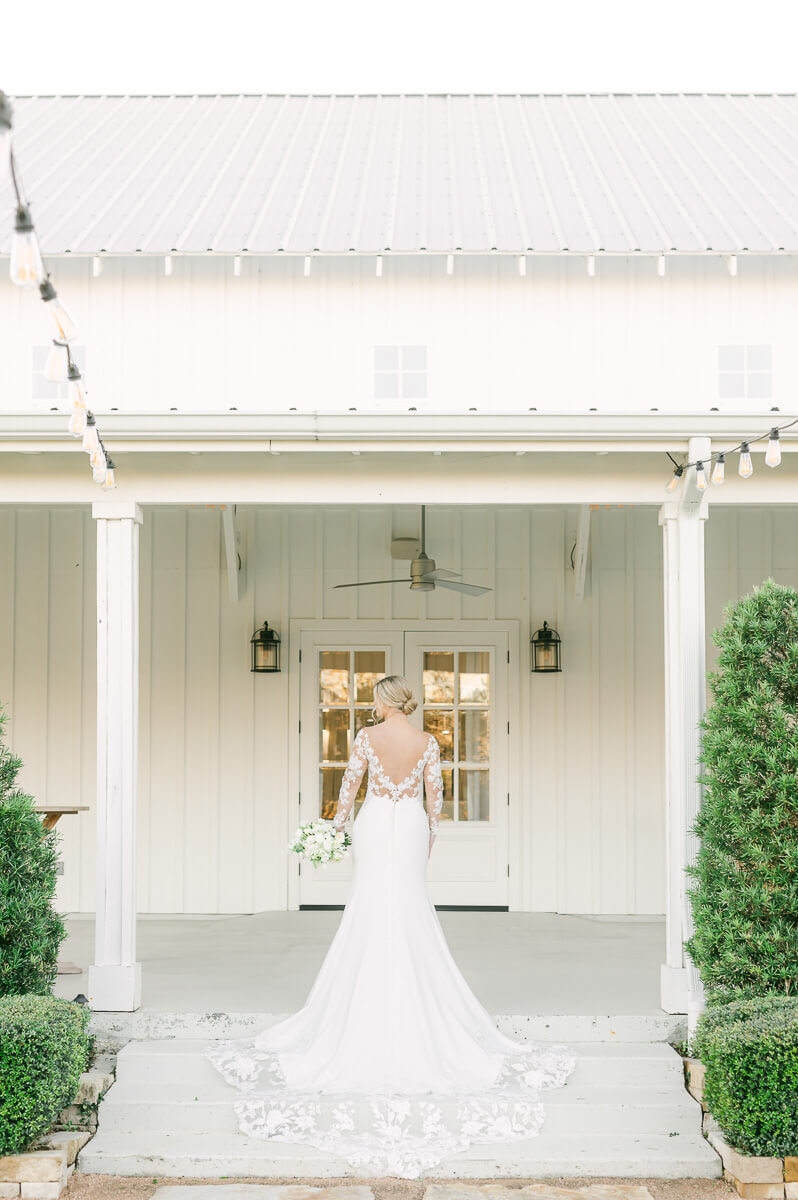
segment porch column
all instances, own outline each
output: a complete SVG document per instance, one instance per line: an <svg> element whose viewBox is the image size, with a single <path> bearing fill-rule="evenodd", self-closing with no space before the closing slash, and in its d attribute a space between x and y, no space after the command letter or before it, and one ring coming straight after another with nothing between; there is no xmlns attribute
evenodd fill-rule
<svg viewBox="0 0 798 1200"><path fill-rule="evenodd" d="M697 725L705 710L706 677L704 523L708 514L706 494L695 489L695 469L688 469L676 498L663 504L658 515L663 531L664 579L666 879L666 960L661 969L661 1006L668 1013L689 1013L692 1022L703 1005L703 992L699 974L682 947L692 931L692 916L686 893L689 884L684 868L695 861L698 841L690 831L701 804L702 788L698 781L701 731ZM687 460L708 462L711 449L709 438L690 438Z"/></svg>
<svg viewBox="0 0 798 1200"><path fill-rule="evenodd" d="M95 962L89 969L88 996L92 1010L132 1011L141 1006L141 966L136 960L136 803L138 730L139 576L139 530L143 512L135 502L98 501L91 506L97 529L97 813Z"/></svg>

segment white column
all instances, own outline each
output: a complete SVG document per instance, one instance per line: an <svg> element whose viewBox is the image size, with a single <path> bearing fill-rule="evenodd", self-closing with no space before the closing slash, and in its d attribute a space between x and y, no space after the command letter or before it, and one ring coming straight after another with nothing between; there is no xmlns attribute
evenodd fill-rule
<svg viewBox="0 0 798 1200"><path fill-rule="evenodd" d="M705 710L706 671L704 525L708 513L707 496L695 489L695 469L688 470L676 496L661 506L658 520L663 530L664 578L666 867L666 960L661 969L661 1005L666 1012L691 1014L693 1018L703 1005L703 993L698 973L682 947L692 931L692 916L686 893L689 883L684 868L695 861L697 840L690 830L700 807L703 787L698 783L701 730L698 724ZM689 443L688 460L708 462L711 449L709 438L691 438Z"/></svg>
<svg viewBox="0 0 798 1200"><path fill-rule="evenodd" d="M95 963L89 968L88 997L91 1009L109 1011L133 1011L141 1004L141 965L136 960L136 839L139 649L139 530L143 512L135 502L99 501L91 506L97 529L97 833Z"/></svg>

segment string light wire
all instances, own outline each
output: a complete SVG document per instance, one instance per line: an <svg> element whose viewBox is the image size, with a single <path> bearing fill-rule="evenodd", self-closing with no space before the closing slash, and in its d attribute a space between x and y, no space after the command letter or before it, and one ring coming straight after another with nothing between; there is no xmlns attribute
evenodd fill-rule
<svg viewBox="0 0 798 1200"><path fill-rule="evenodd" d="M667 491L674 491L679 481L688 469L694 467L703 480L703 488L706 488L706 478L704 474L704 466L715 461L715 467L712 472L712 483L718 485L724 483L724 466L727 455L741 451L741 469L739 473L744 477L748 477L752 472L750 461L749 446L768 438L768 450L766 460L769 466L776 466L781 460L779 445L779 435L782 430L798 424L798 417L779 425L770 427L769 431L756 437L750 437L742 440L736 445L723 451L715 451L700 460L679 464L670 452L666 452L668 457L674 465L673 475L666 486Z"/></svg>
<svg viewBox="0 0 798 1200"><path fill-rule="evenodd" d="M89 453L93 480L101 485L105 491L115 487L115 465L107 452L97 429L94 415L88 407L81 381L81 374L72 357L70 343L76 332L74 322L58 296L41 253L35 228L19 177L12 137L12 108L5 93L0 90L0 133L8 143L8 162L16 203L14 237L10 262L10 274L12 281L22 286L38 284L41 297L55 321L58 336L53 339L53 347L66 350L68 390L71 407L68 431L72 436L82 438L84 448Z"/></svg>

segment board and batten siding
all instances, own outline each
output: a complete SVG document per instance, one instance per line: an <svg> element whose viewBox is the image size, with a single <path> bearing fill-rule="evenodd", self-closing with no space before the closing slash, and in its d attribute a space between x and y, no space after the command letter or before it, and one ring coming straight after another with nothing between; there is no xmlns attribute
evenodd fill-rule
<svg viewBox="0 0 798 1200"><path fill-rule="evenodd" d="M231 913L285 908L287 891L288 765L296 743L289 725L287 668L296 656L288 638L289 619L332 620L343 626L392 619L422 628L424 620L468 621L519 620L523 655L519 698L510 700L520 785L511 799L512 838L520 843L513 905L527 910L587 913L659 913L664 906L662 549L656 509L631 507L593 510L586 599L574 600L570 555L577 523L577 509L435 507L428 511L428 549L442 565L494 590L479 599L442 591L418 596L401 586L334 592L333 583L391 575L390 539L417 533L417 507L326 507L238 509L247 587L239 604L228 598L219 510L200 507L145 509L141 538L141 679L138 872L140 912ZM95 529L88 511L76 509L0 509L0 700L6 707L8 741L24 761L19 783L42 803L95 803ZM768 577L798 586L798 517L796 509L726 508L713 511L707 524L707 629L721 622L723 605ZM94 830L92 813L61 819L64 871L58 905L68 912L94 908ZM532 676L526 657L529 635L546 618L563 636L563 675ZM249 671L249 638L265 618L283 634L284 671L280 676L256 676ZM712 668L717 652L708 636L707 659Z"/></svg>

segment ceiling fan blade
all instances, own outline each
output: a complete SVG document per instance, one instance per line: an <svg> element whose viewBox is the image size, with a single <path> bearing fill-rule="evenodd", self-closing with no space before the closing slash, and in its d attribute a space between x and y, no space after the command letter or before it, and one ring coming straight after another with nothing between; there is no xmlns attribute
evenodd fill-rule
<svg viewBox="0 0 798 1200"><path fill-rule="evenodd" d="M436 580L447 579L458 579L462 578L461 573L440 568L436 568L434 571L426 572L424 573L424 577Z"/></svg>
<svg viewBox="0 0 798 1200"><path fill-rule="evenodd" d="M366 581L342 584L334 585L334 588L346 588L366 586L371 586L385 584L412 582L412 578L402 578L400 579L391 579L376 581Z"/></svg>
<svg viewBox="0 0 798 1200"><path fill-rule="evenodd" d="M474 596L480 595L493 589L486 587L466 583L436 579L435 586L457 591Z"/></svg>

